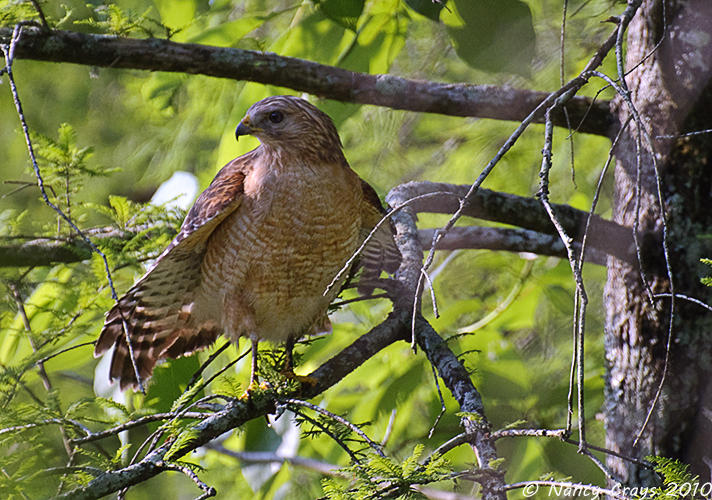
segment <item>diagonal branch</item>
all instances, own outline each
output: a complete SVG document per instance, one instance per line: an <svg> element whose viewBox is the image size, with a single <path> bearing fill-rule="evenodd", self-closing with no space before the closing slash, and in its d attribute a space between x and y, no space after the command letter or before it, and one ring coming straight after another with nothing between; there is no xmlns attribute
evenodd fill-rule
<svg viewBox="0 0 712 500"><path fill-rule="evenodd" d="M413 341L417 342L460 406L462 412L461 423L467 433L473 436L471 446L477 458L476 480L482 485L481 495L484 500L506 500L504 489L504 472L493 468L498 458L494 441L490 435L490 426L485 414L483 402L467 371L442 338L420 314L418 305L422 291L421 286L421 274L423 259L423 248L418 240L418 234L413 207L407 207L393 214L393 221L397 231L396 241L403 258L397 277L402 288L394 300L396 310L411 311L410 323ZM393 206L400 206L413 197L413 193L403 188L403 184L388 192L387 202Z"/></svg>
<svg viewBox="0 0 712 500"><path fill-rule="evenodd" d="M369 358L398 339L404 338L406 330L406 315L392 313L385 321L364 335L309 375L316 380L316 384L280 394L270 390L253 394L249 399L235 399L230 401L223 410L204 420L192 428L192 438L173 448L170 443L165 443L138 462L122 469L106 472L85 485L68 492L57 498L74 499L95 499L139 483L157 475L165 470L162 465L169 450L171 460L175 460L252 419L275 412L277 400L288 398L312 398L335 384Z"/></svg>
<svg viewBox="0 0 712 500"><path fill-rule="evenodd" d="M372 75L270 53L176 42L159 39L139 39L57 30L46 32L39 28L27 27L17 44L16 57L21 58L57 62L65 62L102 67L177 72L256 82L288 88L335 100L384 106L396 109L452 115L520 121L530 113L550 93L485 85L457 84L412 80L386 74ZM579 132L608 136L615 123L607 102L597 102L585 97L573 97L566 105L570 123L580 125ZM562 111L551 116L555 125L567 127L567 120ZM8 43L12 29L2 28L0 32L0 43ZM534 121L543 123L543 111Z"/></svg>

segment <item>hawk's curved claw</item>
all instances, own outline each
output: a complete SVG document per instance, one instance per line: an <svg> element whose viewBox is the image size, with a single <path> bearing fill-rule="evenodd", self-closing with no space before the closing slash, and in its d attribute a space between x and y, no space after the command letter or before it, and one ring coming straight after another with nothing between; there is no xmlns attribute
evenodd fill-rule
<svg viewBox="0 0 712 500"><path fill-rule="evenodd" d="M291 366L285 366L280 372L281 375L287 379L294 380L298 382L302 385L306 385L313 386L317 385L318 381L316 378L304 375L299 375L294 372Z"/></svg>

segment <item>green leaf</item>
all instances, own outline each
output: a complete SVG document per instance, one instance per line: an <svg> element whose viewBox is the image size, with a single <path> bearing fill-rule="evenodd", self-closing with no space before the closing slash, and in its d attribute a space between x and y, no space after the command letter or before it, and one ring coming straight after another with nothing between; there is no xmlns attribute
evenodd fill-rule
<svg viewBox="0 0 712 500"><path fill-rule="evenodd" d="M471 67L491 72L507 72L529 76L531 72L531 62L535 54L535 36L530 8L520 0L453 0L453 12L443 13L443 19L447 25L447 30L458 56Z"/></svg>
<svg viewBox="0 0 712 500"><path fill-rule="evenodd" d="M192 441L200 435L200 430L193 428L187 428L189 429L184 429L172 444L170 448L166 453L164 457L164 460L168 461L186 445Z"/></svg>
<svg viewBox="0 0 712 500"><path fill-rule="evenodd" d="M438 21L443 8L445 8L446 0L405 0L405 2L412 10L434 21Z"/></svg>
<svg viewBox="0 0 712 500"><path fill-rule="evenodd" d="M124 197L115 195L109 195L109 204L113 209L115 213L115 219L120 227L125 227L131 216L131 211L128 200Z"/></svg>
<svg viewBox="0 0 712 500"><path fill-rule="evenodd" d="M712 287L712 277L705 277L701 278L701 283L709 287ZM703 263L711 267L712 267L712 260L704 258L699 260Z"/></svg>
<svg viewBox="0 0 712 500"><path fill-rule="evenodd" d="M197 0L153 0L160 14L162 22L166 25L174 29L183 27L191 23L194 19L198 4Z"/></svg>
<svg viewBox="0 0 712 500"><path fill-rule="evenodd" d="M358 20L363 11L365 2L364 0L325 0L318 1L317 5L319 9L325 16L341 25L349 30L356 31Z"/></svg>

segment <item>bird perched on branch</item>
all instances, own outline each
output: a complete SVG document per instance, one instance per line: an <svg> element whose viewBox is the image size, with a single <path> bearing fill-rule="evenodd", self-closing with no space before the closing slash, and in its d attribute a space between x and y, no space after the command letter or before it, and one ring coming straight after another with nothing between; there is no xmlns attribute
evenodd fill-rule
<svg viewBox="0 0 712 500"><path fill-rule="evenodd" d="M151 375L157 361L187 355L211 345L220 333L235 341L244 336L252 341L252 385L256 379L258 340L286 343L291 370L291 347L300 336L331 330L326 308L338 293L348 273L339 272L385 214L375 191L348 166L334 122L324 113L303 99L291 96L273 96L252 105L236 130L236 137L251 133L262 145L223 167L189 212L178 234L149 270L109 311L94 351L95 357L114 347L109 376L119 381L120 387L137 386ZM374 232L357 261L364 269L361 282L372 289L370 282L384 271L393 273L401 260L388 222Z"/></svg>

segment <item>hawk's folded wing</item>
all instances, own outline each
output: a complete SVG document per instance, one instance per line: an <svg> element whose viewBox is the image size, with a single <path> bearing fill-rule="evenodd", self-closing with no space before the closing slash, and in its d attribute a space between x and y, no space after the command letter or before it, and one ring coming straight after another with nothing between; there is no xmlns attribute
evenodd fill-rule
<svg viewBox="0 0 712 500"><path fill-rule="evenodd" d="M363 294L370 294L377 285L378 279L382 271L392 274L400 267L402 256L395 243L394 236L395 231L391 219L381 222L387 214L376 192L368 183L361 179L364 198L362 210L362 239L366 238L379 223L379 227L366 244L359 260L359 265L364 268L359 281L358 291Z"/></svg>

